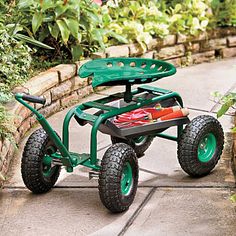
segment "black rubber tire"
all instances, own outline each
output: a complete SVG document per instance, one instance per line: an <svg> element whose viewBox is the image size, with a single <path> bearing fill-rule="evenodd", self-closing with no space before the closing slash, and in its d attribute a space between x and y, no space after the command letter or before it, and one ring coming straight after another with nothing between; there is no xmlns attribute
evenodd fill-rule
<svg viewBox="0 0 236 236"><path fill-rule="evenodd" d="M22 176L24 183L28 189L34 193L44 193L49 191L53 187L57 180L59 176L60 172L60 166L56 166L52 168L52 173L47 177L43 175L43 163L42 163L44 155L49 152L48 148L50 147L50 153L55 152L57 149L53 143L50 139L47 133L41 128L33 132L30 136L24 148L21 164L21 170ZM53 146L53 151L51 150Z"/></svg>
<svg viewBox="0 0 236 236"><path fill-rule="evenodd" d="M188 174L193 177L201 177L206 175L210 173L214 168L218 162L222 153L224 144L224 134L221 125L218 120L211 116L205 115L201 115L192 120L186 127L184 130L178 143L178 159L181 166L184 171ZM212 158L207 162L203 162L199 160L198 155L198 146L200 142L206 135L212 133L216 139L216 147L215 151L212 155Z"/></svg>
<svg viewBox="0 0 236 236"><path fill-rule="evenodd" d="M134 139L124 139L113 136L111 136L111 138L112 144L119 143L125 143L131 146L134 150L138 158L142 157L147 149L148 149L151 144L153 140L153 137L148 135L144 137L147 139L144 142L138 143L135 142Z"/></svg>
<svg viewBox="0 0 236 236"><path fill-rule="evenodd" d="M107 209L114 213L117 213L126 211L132 203L134 199L136 193L138 182L138 173L139 175L138 163L136 155L132 147L124 143L118 143L111 146L105 153L102 160L101 165L101 170L99 176L99 194L102 202ZM132 169L132 184L129 191L125 196L122 192L121 187L121 182L124 165L128 162Z"/></svg>

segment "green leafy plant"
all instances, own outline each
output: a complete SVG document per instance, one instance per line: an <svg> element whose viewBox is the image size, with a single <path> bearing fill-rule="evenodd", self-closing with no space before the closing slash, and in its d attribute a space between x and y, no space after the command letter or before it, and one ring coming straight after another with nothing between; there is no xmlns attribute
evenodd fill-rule
<svg viewBox="0 0 236 236"><path fill-rule="evenodd" d="M7 138L13 141L13 136L16 131L16 127L14 125L14 119L13 115L9 114L4 106L0 104L0 138Z"/></svg>
<svg viewBox="0 0 236 236"><path fill-rule="evenodd" d="M173 2L178 2L173 6L172 2L172 5L167 11L170 16L170 31L187 35L196 35L201 32L206 31L207 27L209 23L209 20L212 16L209 5L210 1L208 0L187 0L185 1L175 1Z"/></svg>
<svg viewBox="0 0 236 236"><path fill-rule="evenodd" d="M236 26L236 0L212 0L212 1L211 5L214 16L214 20L217 25L222 26Z"/></svg>
<svg viewBox="0 0 236 236"><path fill-rule="evenodd" d="M2 13L0 16L0 22L4 24L5 28L10 35L16 39L27 43L28 44L32 45L46 49L55 49L34 39L32 35L28 36L20 33L24 30L24 29L22 25L20 25L21 13L17 11L17 9L15 5L15 1L11 0L7 1L0 1L0 12Z"/></svg>
<svg viewBox="0 0 236 236"><path fill-rule="evenodd" d="M27 30L28 34L34 35L39 41L44 42L56 48L56 54L61 54L60 50L63 50L68 55L72 55L74 60L78 60L83 54L87 55L91 52L95 51L99 48L105 48L103 37L120 37L109 30L105 30L101 27L102 21L98 13L100 8L90 0L77 1L77 0L64 1L52 0L30 1L20 0L18 6L24 18L21 22ZM32 22L28 23L29 16L31 16Z"/></svg>
<svg viewBox="0 0 236 236"><path fill-rule="evenodd" d="M93 0L72 0L68 1L64 0L27 0L19 0L18 5L18 26L22 28L23 36L21 34L19 39L24 40L22 37L30 37L46 44L56 49L55 52L51 52L47 53L47 57L55 58L58 56L65 59L71 59L78 60L83 56L87 56L91 53L100 49L104 50L106 46L116 45L121 43L136 42L144 49L153 37L158 37L163 38L170 34L174 34L178 33L188 35L196 35L207 30L208 28L215 27L216 22L220 22L223 17L227 17L222 13L227 11L232 21L236 13L234 5L236 0L225 0L224 4L219 0L217 5L217 0L187 0L183 1L177 0L170 1L166 0L143 1L139 0L134 1L122 0L109 0L106 5L101 7L93 3ZM221 22L228 22L226 20Z"/></svg>
<svg viewBox="0 0 236 236"><path fill-rule="evenodd" d="M167 15L159 10L160 4L156 1L121 1L116 6L112 1L108 1L107 5L102 7L102 16L104 27L111 30L117 34L121 35L125 38L130 42L138 42L144 48L146 43L147 45L153 37L164 37L169 34L168 23L168 19ZM117 43L114 38L113 40L108 40L108 45L111 45Z"/></svg>
<svg viewBox="0 0 236 236"><path fill-rule="evenodd" d="M235 193L231 195L230 198L230 199L232 203L236 203L236 194Z"/></svg>
<svg viewBox="0 0 236 236"><path fill-rule="evenodd" d="M154 37L164 38L169 34L174 34L179 33L187 35L196 35L206 30L209 24L212 14L210 10L210 0L196 0L174 1L143 1L139 0L135 1L120 1L116 4L110 0L107 5L102 7L102 12L104 27L108 28L125 37L130 42L138 42L143 47ZM116 43L114 40L108 40L108 45Z"/></svg>
<svg viewBox="0 0 236 236"><path fill-rule="evenodd" d="M30 49L28 46L24 45L20 42L11 37L4 28L2 25L2 30L0 27L0 83L3 84L10 89L19 84L25 81L28 79L28 75L31 62L32 59L30 53Z"/></svg>
<svg viewBox="0 0 236 236"><path fill-rule="evenodd" d="M15 130L13 123L13 119L11 115L9 115L3 104L11 99L11 89L16 86L20 84L28 79L29 70L31 62L31 58L30 51L29 47L24 45L10 36L3 25L0 24L0 137L11 137Z"/></svg>
<svg viewBox="0 0 236 236"><path fill-rule="evenodd" d="M218 111L217 114L217 118L221 117L222 116L231 108L234 110L236 110L236 106L235 108L236 102L236 93L232 92L227 94L228 95L222 95L218 92L216 92L212 95L221 103L221 107ZM233 132L236 132L236 127L234 127L233 130Z"/></svg>

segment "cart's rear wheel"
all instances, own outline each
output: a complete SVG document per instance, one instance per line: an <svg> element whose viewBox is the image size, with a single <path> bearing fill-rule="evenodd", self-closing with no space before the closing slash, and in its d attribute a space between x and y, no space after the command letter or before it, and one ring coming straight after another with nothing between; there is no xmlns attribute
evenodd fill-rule
<svg viewBox="0 0 236 236"><path fill-rule="evenodd" d="M138 182L138 164L135 152L130 146L124 143L118 143L111 146L105 153L103 157L101 165L101 169L99 177L99 192L101 200L105 207L112 212L122 212L127 210L132 203L134 199L136 193Z"/></svg>
<svg viewBox="0 0 236 236"><path fill-rule="evenodd" d="M219 122L213 117L207 115L203 115L195 118L188 124L184 130L178 143L178 156L179 162L183 170L191 176L196 177L200 177L208 174L216 165L222 153L224 141L224 134L221 126Z"/></svg>
<svg viewBox="0 0 236 236"><path fill-rule="evenodd" d="M49 191L53 187L59 176L60 172L60 166L51 167L51 160L52 162L51 154L55 153L58 150L50 139L47 133L41 128L33 132L29 138L25 146L22 158L21 167L21 171L23 180L25 184L28 189L35 193L44 193Z"/></svg>
<svg viewBox="0 0 236 236"><path fill-rule="evenodd" d="M148 135L144 135L136 138L130 139L124 139L113 136L111 136L111 140L113 144L117 143L121 143L122 142L127 144L131 146L134 150L138 158L142 157L147 149L148 149L151 144L153 140L153 137Z"/></svg>

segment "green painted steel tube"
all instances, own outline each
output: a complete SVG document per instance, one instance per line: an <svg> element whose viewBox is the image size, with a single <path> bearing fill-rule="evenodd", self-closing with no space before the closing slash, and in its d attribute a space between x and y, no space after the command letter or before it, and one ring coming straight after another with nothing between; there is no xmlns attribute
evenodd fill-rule
<svg viewBox="0 0 236 236"><path fill-rule="evenodd" d="M19 102L24 106L30 110L30 111L36 115L36 117L40 119L42 116L43 118L42 114L41 114L35 109L22 99L23 95L24 94L16 94L15 97L15 99Z"/></svg>
<svg viewBox="0 0 236 236"><path fill-rule="evenodd" d="M71 119L73 116L76 109L76 107L75 107L70 110L69 111L66 115L64 119L63 126L62 141L64 145L67 149L68 151L69 149L69 124L71 120Z"/></svg>
<svg viewBox="0 0 236 236"><path fill-rule="evenodd" d="M63 144L58 136L55 132L42 114L41 114L35 109L23 100L22 99L23 94L16 94L15 96L16 100L29 109L34 114L35 114L37 119L45 131L49 136L51 140L52 140L59 150L62 156L65 157L70 157L70 155L67 149Z"/></svg>
<svg viewBox="0 0 236 236"><path fill-rule="evenodd" d="M91 131L91 135L90 148L90 153L91 163L92 165L96 165L97 163L97 132L100 124L105 120L104 115L105 114L103 114L99 116L94 123Z"/></svg>
<svg viewBox="0 0 236 236"><path fill-rule="evenodd" d="M94 123L93 126L91 133L90 153L91 154L90 159L91 157L91 164L96 164L97 162L97 132L99 127L101 123L108 119L121 114L131 111L150 104L171 98L176 98L180 105L183 106L183 103L181 98L179 94L175 92L171 92L173 93L170 93L158 96L151 99L146 100L133 104L127 106L119 109L117 110L113 110L100 115ZM168 138L175 141L178 139L175 137L173 138Z"/></svg>
<svg viewBox="0 0 236 236"><path fill-rule="evenodd" d="M69 157L70 159L70 155L68 150L63 144L61 140L52 128L45 118L42 116L41 118L37 118L37 119L45 131L49 136L51 140L52 140L59 150L62 156L65 157Z"/></svg>
<svg viewBox="0 0 236 236"><path fill-rule="evenodd" d="M184 126L183 125L179 125L177 128L177 132L178 140L179 140L184 128Z"/></svg>
<svg viewBox="0 0 236 236"><path fill-rule="evenodd" d="M173 136L166 134L158 133L160 134L156 134L155 136L170 140L178 142L176 141L178 141L178 137Z"/></svg>

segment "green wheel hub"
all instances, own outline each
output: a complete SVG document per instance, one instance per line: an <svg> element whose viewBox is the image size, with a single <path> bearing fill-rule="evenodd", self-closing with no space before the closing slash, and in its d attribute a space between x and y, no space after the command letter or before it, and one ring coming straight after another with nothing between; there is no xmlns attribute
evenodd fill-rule
<svg viewBox="0 0 236 236"><path fill-rule="evenodd" d="M121 183L121 191L123 195L128 195L130 193L133 183L133 176L132 169L130 163L126 162L123 169Z"/></svg>
<svg viewBox="0 0 236 236"><path fill-rule="evenodd" d="M217 145L216 138L213 133L210 133L206 135L200 140L198 147L198 157L199 161L203 162L207 162L211 160L215 152L216 148L216 143Z"/></svg>
<svg viewBox="0 0 236 236"><path fill-rule="evenodd" d="M43 158L42 167L43 175L46 177L52 176L51 175L53 172L53 168L51 167L52 157L48 155L45 155Z"/></svg>

